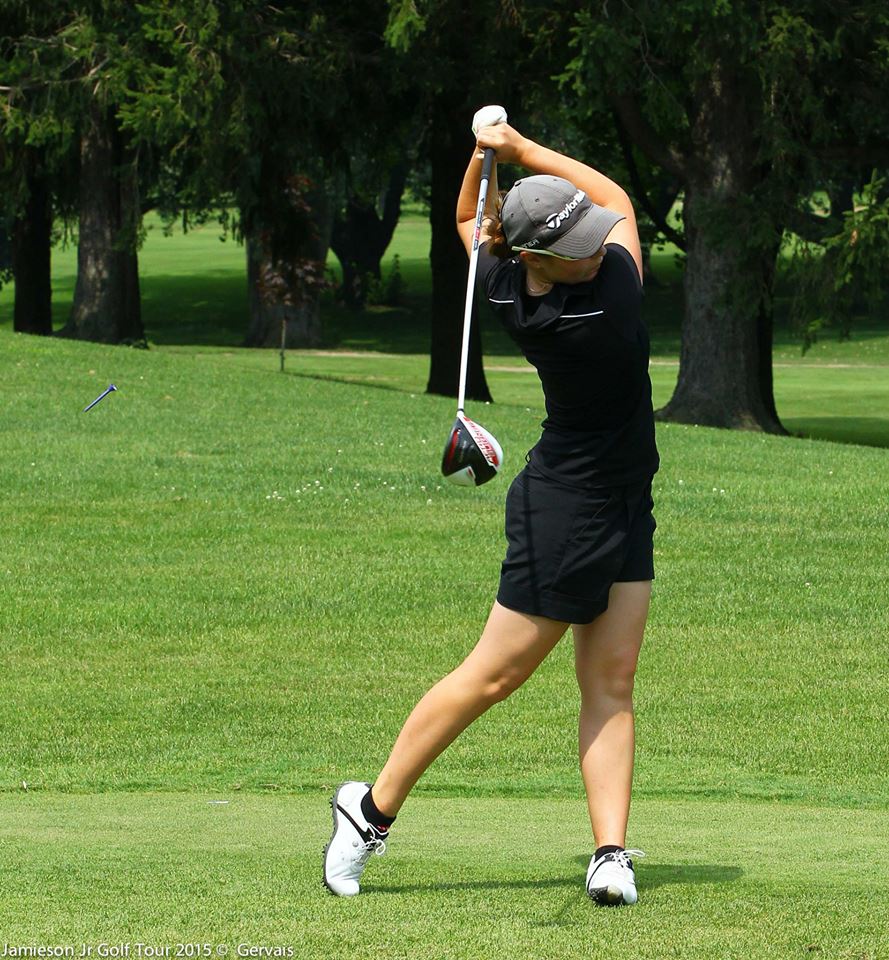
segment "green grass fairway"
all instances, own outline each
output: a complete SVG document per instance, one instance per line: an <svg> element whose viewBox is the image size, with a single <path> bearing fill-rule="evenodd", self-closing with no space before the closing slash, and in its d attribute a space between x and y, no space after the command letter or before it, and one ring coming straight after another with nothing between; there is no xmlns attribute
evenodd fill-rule
<svg viewBox="0 0 889 960"><path fill-rule="evenodd" d="M774 368L776 402L786 428L796 436L889 448L889 364L835 361L843 345L836 344L830 360L818 361L796 358L777 359ZM423 394L428 374L428 357L355 351L295 351L288 354L287 371L298 376ZM496 405L521 406L538 424L543 416L543 398L534 369L522 359L509 356L488 356L485 361L488 381ZM655 407L666 405L675 387L679 362L674 358L655 357L650 369ZM262 353L245 358L242 352L240 362L267 370L272 369L278 360Z"/></svg>
<svg viewBox="0 0 889 960"><path fill-rule="evenodd" d="M839 341L834 333L828 333L803 357L799 340L782 323L787 298L779 297L775 335L775 393L779 412L792 434L835 441L889 447L889 334L881 317L858 325L851 340ZM164 346L203 345L209 350L240 345L246 331L245 251L212 221L184 233L178 226L167 236L156 214L146 216L146 240L139 257L144 320L149 341ZM422 210L407 206L384 259L384 274L391 271L396 254L406 286L403 304L397 307L370 307L363 313L351 313L326 294L322 307L325 348L343 352L384 352L398 357L370 359L372 366L341 356L332 359L310 354L309 373L424 391L428 368L422 357L429 351L430 274L428 262L429 224ZM653 372L658 406L669 400L678 372L682 295L672 247L654 253L655 282L647 284L644 313L652 334ZM76 248L53 250L53 306L56 329L63 325L70 310L76 276ZM533 375L494 316L482 310L482 341L488 367L513 366ZM0 290L0 330L11 330L14 289L11 285ZM509 402L514 392L498 378L495 400ZM330 256L331 276L337 273L336 257ZM291 360L291 369L302 371L301 361Z"/></svg>
<svg viewBox="0 0 889 960"><path fill-rule="evenodd" d="M319 886L320 851L330 825L326 798L340 779L373 777L411 705L474 644L494 594L503 549L502 512L506 486L537 437L542 413L537 381L503 357L490 365L497 404L470 410L505 446L505 476L475 491L445 485L437 471L454 401L423 394L425 358L294 354L282 376L273 352L180 346L143 351L19 336L0 329L0 529L0 930L3 942L23 945L110 942L290 944L297 958L361 957L730 958L884 958L889 956L889 784L886 773L889 718L886 448L659 425L663 467L656 480L658 580L639 674L636 798L629 841L650 855L640 865L641 904L630 911L598 911L583 898L582 879L590 849L575 748L577 702L569 643L561 644L527 685L476 723L429 771L400 817L389 855L371 865L366 897L344 902L328 897ZM782 400L802 422L822 415L825 383L848 412L859 400L819 367L777 367ZM861 380L864 410L884 398L876 376ZM120 388L87 415L79 411L112 381ZM655 390L663 400L672 368L654 366Z"/></svg>
<svg viewBox="0 0 889 960"><path fill-rule="evenodd" d="M645 899L633 910L595 909L582 891L589 843L579 800L418 799L406 808L388 854L370 863L362 896L346 901L330 897L319 883L320 847L328 839L323 795L279 796L127 794L6 798L0 827L3 939L13 944L186 943L224 944L235 957L239 944L292 947L294 957L466 958L517 957L658 960L665 958L879 958L886 957L889 884L885 864L876 859L874 838L889 833L888 812L701 800L639 800L634 809L635 834L653 854L636 864ZM831 852L841 836L842 858Z"/></svg>

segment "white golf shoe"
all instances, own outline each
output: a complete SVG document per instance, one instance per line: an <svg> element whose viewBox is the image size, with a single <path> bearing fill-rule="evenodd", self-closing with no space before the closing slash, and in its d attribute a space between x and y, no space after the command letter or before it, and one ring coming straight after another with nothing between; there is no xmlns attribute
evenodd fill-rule
<svg viewBox="0 0 889 960"><path fill-rule="evenodd" d="M587 872L586 889L589 896L598 903L608 905L631 905L636 903L638 898L635 882L635 876L631 857L645 857L644 851L638 850L622 850L605 854L598 859L592 858Z"/></svg>
<svg viewBox="0 0 889 960"><path fill-rule="evenodd" d="M381 856L385 851L388 832L382 833L367 823L361 809L361 801L372 785L366 783L350 781L341 785L336 791L331 801L333 820L333 833L331 839L324 849L324 861L323 882L330 892L339 896L354 896L360 892L359 880L371 855Z"/></svg>

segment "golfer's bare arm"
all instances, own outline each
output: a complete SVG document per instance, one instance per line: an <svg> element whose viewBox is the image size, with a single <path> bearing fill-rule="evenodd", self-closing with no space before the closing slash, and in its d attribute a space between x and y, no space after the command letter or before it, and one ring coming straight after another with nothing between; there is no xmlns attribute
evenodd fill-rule
<svg viewBox="0 0 889 960"><path fill-rule="evenodd" d="M495 147L498 161L515 163L534 174L549 174L567 179L585 192L593 202L623 215L626 219L619 222L611 231L606 241L621 244L632 256L642 278L642 256L634 209L629 197L622 187L588 165L545 147L521 135L506 123L482 128L478 135L478 147ZM469 231L470 243L472 232L471 226Z"/></svg>
<svg viewBox="0 0 889 960"><path fill-rule="evenodd" d="M476 148L473 153L466 171L458 198L456 216L458 233L468 254L471 254L480 184L483 153ZM495 216L498 191L497 180L497 163L495 158L490 177L480 238L480 243L485 241L489 237L486 227L490 219Z"/></svg>

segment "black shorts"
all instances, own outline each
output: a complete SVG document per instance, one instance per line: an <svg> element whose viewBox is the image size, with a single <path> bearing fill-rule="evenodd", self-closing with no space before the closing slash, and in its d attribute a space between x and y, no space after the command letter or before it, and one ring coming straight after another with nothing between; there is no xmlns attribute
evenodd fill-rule
<svg viewBox="0 0 889 960"><path fill-rule="evenodd" d="M501 572L497 601L509 609L571 623L589 623L607 609L609 589L614 582L654 580L653 535L656 525L652 512L651 479L623 487L607 489L569 486L544 476L530 464L517 475L507 493L505 526L508 545Z"/></svg>

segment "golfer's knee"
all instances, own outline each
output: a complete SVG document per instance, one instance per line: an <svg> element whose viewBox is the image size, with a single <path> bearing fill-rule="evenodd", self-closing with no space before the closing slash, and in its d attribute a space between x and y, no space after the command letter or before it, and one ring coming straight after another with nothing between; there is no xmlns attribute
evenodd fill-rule
<svg viewBox="0 0 889 960"><path fill-rule="evenodd" d="M483 696L486 701L492 704L505 700L521 686L527 678L524 674L510 671L488 678L483 686Z"/></svg>
<svg viewBox="0 0 889 960"><path fill-rule="evenodd" d="M528 677L522 672L507 668L501 671L490 672L486 671L477 671L464 664L462 668L456 671L464 695L483 703L486 708L507 698L521 686Z"/></svg>
<svg viewBox="0 0 889 960"><path fill-rule="evenodd" d="M625 702L632 702L636 670L635 657L632 662L614 661L591 673L587 676L578 677L582 700L599 701L604 698Z"/></svg>
<svg viewBox="0 0 889 960"><path fill-rule="evenodd" d="M613 699L627 701L632 700L634 688L635 674L635 670L628 670L624 672L617 672L603 678L603 685L602 692Z"/></svg>

